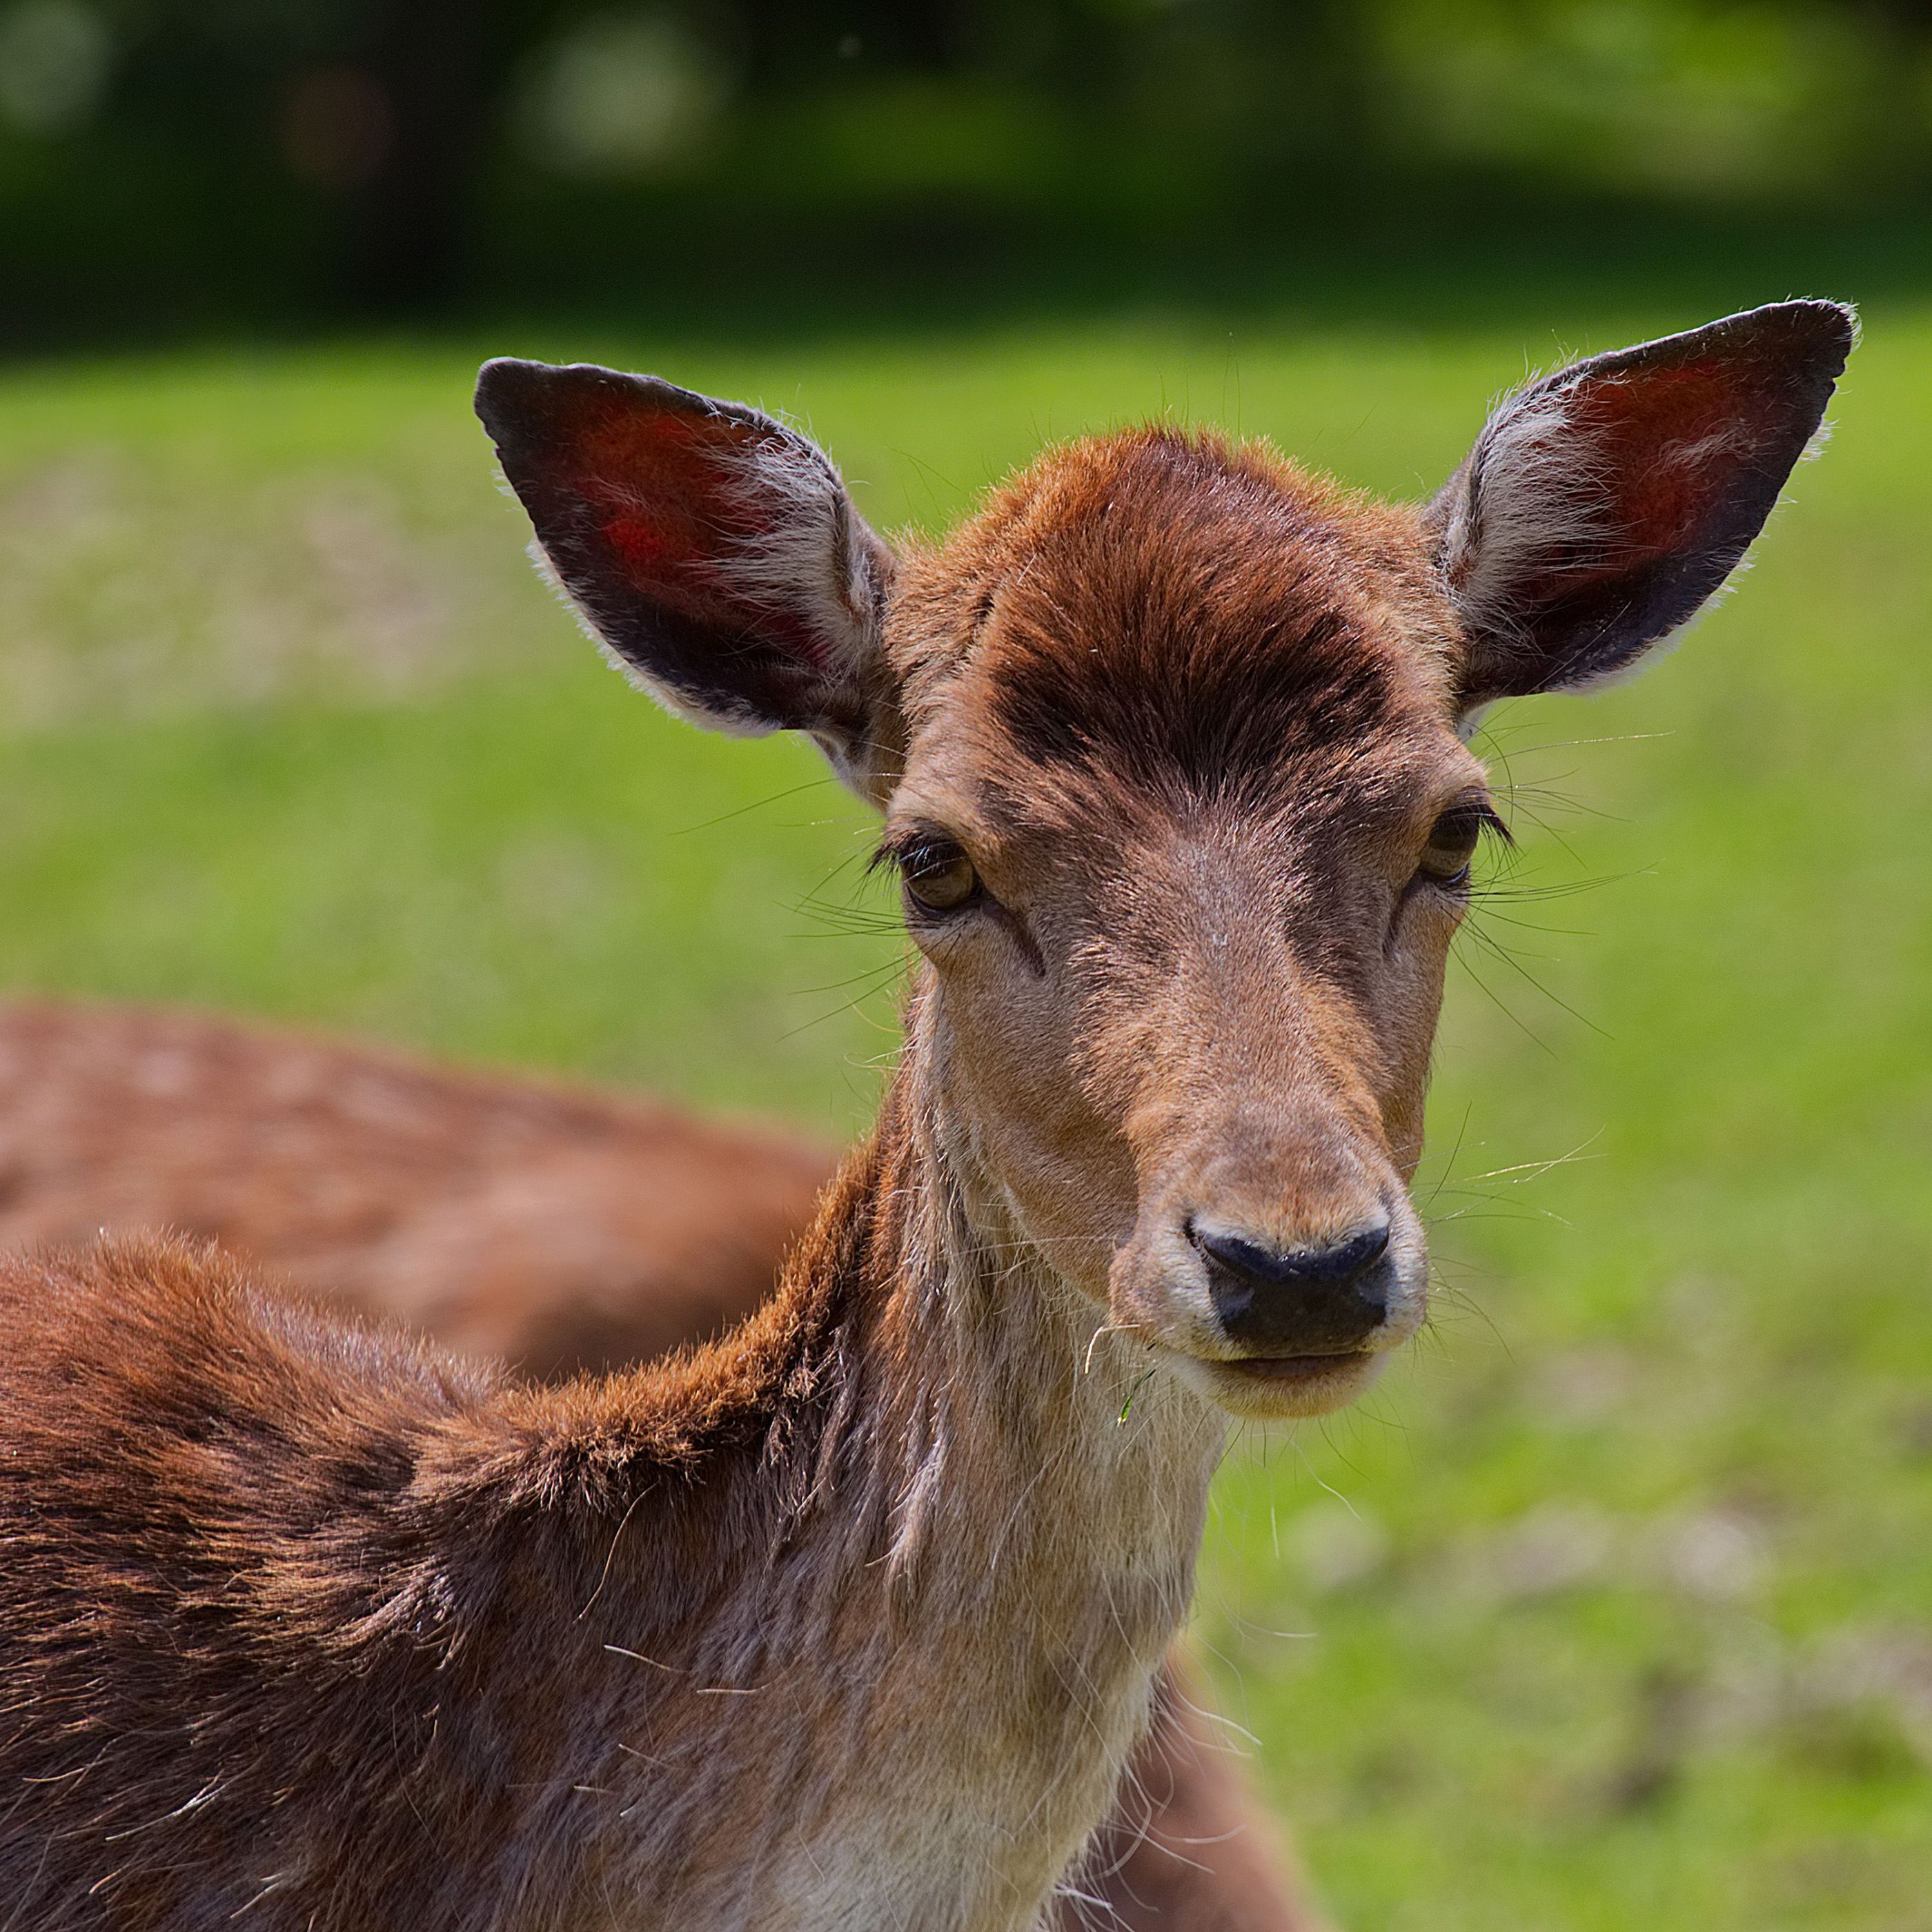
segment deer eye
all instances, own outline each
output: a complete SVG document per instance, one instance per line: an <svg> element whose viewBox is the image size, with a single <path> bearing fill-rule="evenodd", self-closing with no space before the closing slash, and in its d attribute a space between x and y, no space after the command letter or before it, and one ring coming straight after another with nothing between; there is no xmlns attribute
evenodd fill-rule
<svg viewBox="0 0 1932 1932"><path fill-rule="evenodd" d="M928 913L943 914L962 909L979 895L982 887L976 870L964 850L951 839L929 836L920 839L900 853L899 864L907 894L916 907Z"/></svg>
<svg viewBox="0 0 1932 1932"><path fill-rule="evenodd" d="M1454 890L1467 884L1475 850L1484 827L1492 822L1491 814L1483 806L1471 804L1456 806L1441 814L1432 827L1419 862L1418 874L1438 885Z"/></svg>

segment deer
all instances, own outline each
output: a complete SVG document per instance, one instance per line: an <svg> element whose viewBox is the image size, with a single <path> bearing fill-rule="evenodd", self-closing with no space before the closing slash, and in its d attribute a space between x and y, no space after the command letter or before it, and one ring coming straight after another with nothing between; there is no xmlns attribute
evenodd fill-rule
<svg viewBox="0 0 1932 1932"><path fill-rule="evenodd" d="M460 1352L492 1358L544 1381L626 1366L716 1334L770 1292L784 1250L803 1228L836 1164L830 1149L772 1126L708 1120L657 1100L548 1078L449 1067L397 1049L191 1010L40 998L0 1002L0 1249L73 1245L104 1229L169 1228L218 1243L328 1305L368 1320L400 1322Z"/></svg>
<svg viewBox="0 0 1932 1932"><path fill-rule="evenodd" d="M1 1889L21 1925L274 1928L901 1928L1008 1932L1036 1925L1108 1810L1189 1601L1210 1478L1234 1426L1324 1414L1361 1395L1425 1319L1427 1257L1412 1181L1446 964L1483 839L1503 824L1466 734L1484 706L1628 671L1722 587L1816 433L1855 338L1848 309L1792 301L1568 365L1502 402L1442 491L1420 506L1372 502L1251 443L1160 422L1048 450L941 542L885 544L815 444L760 411L593 365L487 363L476 405L548 571L612 658L675 712L727 732L800 731L875 807L914 951L899 1064L767 1301L716 1343L663 1363L548 1388L291 1305L217 1252L145 1238L0 1264Z"/></svg>
<svg viewBox="0 0 1932 1932"><path fill-rule="evenodd" d="M556 1080L447 1066L398 1049L187 1010L19 996L0 1004L0 1252L78 1244L99 1232L170 1228L220 1246L307 1298L364 1319L405 1325L452 1349L550 1382L630 1366L710 1339L764 1300L834 1167L826 1148L768 1126L707 1120L660 1101ZM1151 1727L1129 1761L1114 1811L1076 1883L1094 1916L1130 1932L1314 1932L1320 1922L1290 1853L1241 1778L1240 1760L1208 1711L1198 1667L1178 1650L1166 1664ZM1078 1906L1059 1908L1070 1932Z"/></svg>

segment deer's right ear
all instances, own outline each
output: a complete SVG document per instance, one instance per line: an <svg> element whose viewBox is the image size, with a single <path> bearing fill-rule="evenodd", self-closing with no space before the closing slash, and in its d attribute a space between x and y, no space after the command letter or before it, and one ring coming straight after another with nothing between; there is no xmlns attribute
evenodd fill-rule
<svg viewBox="0 0 1932 1932"><path fill-rule="evenodd" d="M542 558L614 664L672 710L712 728L746 735L794 729L817 740L845 782L874 797L898 736L881 649L882 616L892 566L890 552L860 518L832 464L813 443L750 406L716 400L656 380L585 364L560 367L502 358L485 364L477 382L476 410L494 441L506 477L530 517Z"/></svg>

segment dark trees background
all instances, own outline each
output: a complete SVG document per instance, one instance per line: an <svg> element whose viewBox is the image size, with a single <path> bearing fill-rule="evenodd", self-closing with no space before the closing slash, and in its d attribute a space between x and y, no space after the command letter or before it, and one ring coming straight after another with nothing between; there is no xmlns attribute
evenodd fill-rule
<svg viewBox="0 0 1932 1932"><path fill-rule="evenodd" d="M446 311L460 304L725 299L759 262L789 289L1078 272L1082 264L1276 259L1295 244L1352 246L1384 234L1421 245L1502 230L1582 254L1618 222L1708 233L1760 225L1915 227L1932 170L1932 7L1914 0L0 0L0 329L32 340L172 326Z"/></svg>

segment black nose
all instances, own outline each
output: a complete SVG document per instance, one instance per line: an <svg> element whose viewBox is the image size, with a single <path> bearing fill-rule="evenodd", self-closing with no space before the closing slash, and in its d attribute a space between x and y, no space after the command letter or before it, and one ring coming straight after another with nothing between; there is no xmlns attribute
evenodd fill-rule
<svg viewBox="0 0 1932 1932"><path fill-rule="evenodd" d="M1265 1355L1340 1353L1359 1348L1386 1318L1391 1270L1385 1263L1391 1230L1384 1216L1325 1246L1291 1249L1200 1222L1190 1222L1188 1232L1206 1262L1212 1304L1222 1328L1230 1338Z"/></svg>

